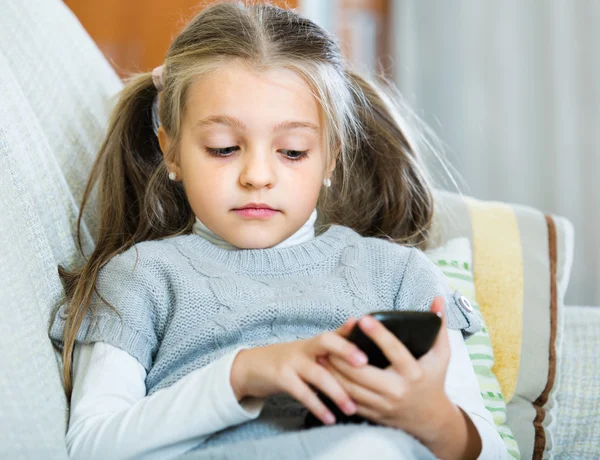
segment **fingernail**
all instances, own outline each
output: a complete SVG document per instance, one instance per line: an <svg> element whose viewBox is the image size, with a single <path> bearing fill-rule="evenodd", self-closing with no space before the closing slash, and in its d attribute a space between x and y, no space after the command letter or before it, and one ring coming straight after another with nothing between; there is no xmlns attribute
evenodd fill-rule
<svg viewBox="0 0 600 460"><path fill-rule="evenodd" d="M375 323L373 318L368 316L365 316L362 320L363 326L369 328L373 327Z"/></svg>
<svg viewBox="0 0 600 460"><path fill-rule="evenodd" d="M354 403L351 401L350 401L343 405L343 409L346 414L348 415L352 415L356 411L356 407Z"/></svg>
<svg viewBox="0 0 600 460"><path fill-rule="evenodd" d="M436 314L439 318L443 318L441 317L443 316L441 312L436 312Z"/></svg>
<svg viewBox="0 0 600 460"><path fill-rule="evenodd" d="M325 423L327 424L331 424L335 423L335 418L333 414L329 413L327 413L324 417Z"/></svg>
<svg viewBox="0 0 600 460"><path fill-rule="evenodd" d="M353 359L355 363L360 365L362 364L366 364L367 362L367 358L365 354L361 352L354 352L352 355Z"/></svg>

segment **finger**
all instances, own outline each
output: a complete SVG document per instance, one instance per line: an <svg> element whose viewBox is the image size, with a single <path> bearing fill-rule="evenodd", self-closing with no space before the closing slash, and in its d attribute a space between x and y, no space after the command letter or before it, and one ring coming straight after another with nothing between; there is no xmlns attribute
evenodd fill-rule
<svg viewBox="0 0 600 460"><path fill-rule="evenodd" d="M441 318L441 322L440 329L437 336L432 349L434 353L439 352L443 349L447 349L449 345L448 341L447 318L445 310L445 301L443 297L437 296L433 301L431 307L431 311L437 314Z"/></svg>
<svg viewBox="0 0 600 460"><path fill-rule="evenodd" d="M357 346L334 332L326 332L310 340L310 345L312 348L311 352L316 356L329 354L339 356L355 366L364 366L367 362L367 357Z"/></svg>
<svg viewBox="0 0 600 460"><path fill-rule="evenodd" d="M441 318L442 322L442 326L444 326L444 329L447 328L447 320L445 304L445 300L442 296L438 296L434 298L431 307L431 311L436 314Z"/></svg>
<svg viewBox="0 0 600 460"><path fill-rule="evenodd" d="M343 337L347 337L350 333L354 327L357 321L357 319L351 316L346 321L341 327L336 330L336 333L342 336Z"/></svg>
<svg viewBox="0 0 600 460"><path fill-rule="evenodd" d="M436 313L441 319L440 329L432 347L426 355L421 358L425 363L431 359L436 359L449 357L449 341L447 325L447 319L445 309L445 301L443 297L438 296L433 301L431 307L431 312Z"/></svg>
<svg viewBox="0 0 600 460"><path fill-rule="evenodd" d="M378 424L385 425L385 419L381 416L379 412L369 407L358 404L357 406L357 410L356 414L373 422Z"/></svg>
<svg viewBox="0 0 600 460"><path fill-rule="evenodd" d="M383 397L387 397L391 392L392 389L400 388L404 386L404 379L394 369L386 370L371 366L366 366L360 369L350 366L342 360L333 356L328 359L329 363L336 372L342 375L345 379L370 391Z"/></svg>
<svg viewBox="0 0 600 460"><path fill-rule="evenodd" d="M386 398L377 389L373 389L347 377L337 366L338 362L347 367L349 366L341 360L337 360L337 363L329 362L326 366L327 369L337 381L339 381L342 386L356 405L362 405L381 411L389 410L389 404ZM376 386L381 385L381 379ZM373 382L377 382L376 377ZM376 370L381 371L380 369L374 368Z"/></svg>
<svg viewBox="0 0 600 460"><path fill-rule="evenodd" d="M306 367L300 370L300 377L320 390L326 395L347 415L351 415L355 410L355 406L349 395L331 373L324 367L308 361Z"/></svg>
<svg viewBox="0 0 600 460"><path fill-rule="evenodd" d="M335 415L330 411L316 394L298 375L294 373L293 377L289 377L287 382L284 383L285 390L294 398L303 405L319 419L325 424L335 424Z"/></svg>
<svg viewBox="0 0 600 460"><path fill-rule="evenodd" d="M410 377L418 371L418 363L402 342L380 322L369 315L365 315L358 323L364 333L376 344L395 370Z"/></svg>
<svg viewBox="0 0 600 460"><path fill-rule="evenodd" d="M445 319L444 310L445 312L445 299L441 296L436 296L433 300L430 309L431 312L436 314L441 317L443 322Z"/></svg>

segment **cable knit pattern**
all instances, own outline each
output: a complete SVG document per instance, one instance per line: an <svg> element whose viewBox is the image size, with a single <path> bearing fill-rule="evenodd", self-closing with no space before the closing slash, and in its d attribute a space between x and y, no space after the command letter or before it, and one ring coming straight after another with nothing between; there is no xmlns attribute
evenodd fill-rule
<svg viewBox="0 0 600 460"><path fill-rule="evenodd" d="M466 336L479 330L480 325L476 317L457 302L457 294L449 289L442 274L421 251L377 238L367 238L344 226L333 225L324 233L308 241L282 248L229 250L218 246L198 235L193 234L140 243L114 258L101 269L96 286L102 297L119 311L120 317L96 298L97 315L87 315L78 333L78 341L89 342L102 341L122 349L138 359L147 371L146 387L148 395L171 385L187 374L208 364L239 346L254 347L312 337L325 331L337 329L349 316L360 317L370 312L384 310L428 310L435 295L445 296L449 327L462 330ZM214 433L201 447L261 437L300 428L306 409L285 393L268 398L258 419ZM64 305L51 326L50 336L60 347L64 326Z"/></svg>

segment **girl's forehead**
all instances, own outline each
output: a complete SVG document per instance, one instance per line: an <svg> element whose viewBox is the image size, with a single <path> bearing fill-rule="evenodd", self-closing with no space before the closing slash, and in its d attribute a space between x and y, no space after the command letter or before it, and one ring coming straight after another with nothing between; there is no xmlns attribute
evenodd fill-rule
<svg viewBox="0 0 600 460"><path fill-rule="evenodd" d="M206 117L221 115L239 118L250 124L257 122L266 123L270 121L280 123L282 119L293 121L310 123L320 126L320 114L318 101L312 94L310 87L302 77L290 69L276 68L259 73L246 65L234 61L223 65L209 74L197 77L189 88L187 100L187 114L193 123Z"/></svg>

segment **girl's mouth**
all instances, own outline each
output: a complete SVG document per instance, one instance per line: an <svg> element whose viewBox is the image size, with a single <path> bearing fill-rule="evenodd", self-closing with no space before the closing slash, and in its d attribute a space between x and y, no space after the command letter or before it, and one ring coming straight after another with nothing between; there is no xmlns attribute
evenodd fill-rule
<svg viewBox="0 0 600 460"><path fill-rule="evenodd" d="M268 219L272 217L280 211L266 208L245 208L243 209L235 209L232 211L242 217L249 218Z"/></svg>

